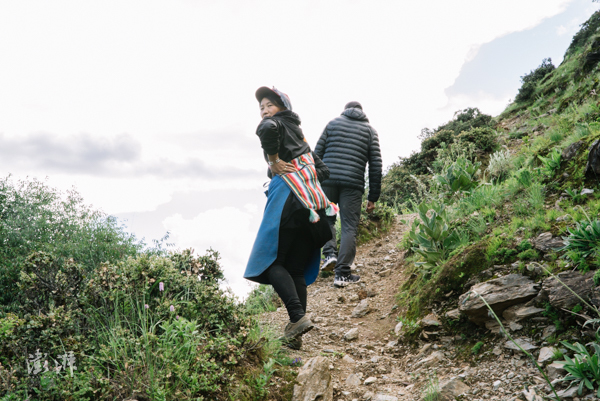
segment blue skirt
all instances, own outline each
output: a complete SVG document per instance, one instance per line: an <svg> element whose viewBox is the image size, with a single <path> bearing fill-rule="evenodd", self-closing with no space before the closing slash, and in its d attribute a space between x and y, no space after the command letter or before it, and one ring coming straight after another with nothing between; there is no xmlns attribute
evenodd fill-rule
<svg viewBox="0 0 600 401"><path fill-rule="evenodd" d="M278 176L274 176L269 185L266 205L261 224L251 252L247 266L243 277L252 281L258 281L258 277L270 267L277 258L279 242L279 233L282 213L287 199L291 192L291 188ZM307 285L313 284L318 276L320 265L320 248L315 248L304 270L304 275Z"/></svg>

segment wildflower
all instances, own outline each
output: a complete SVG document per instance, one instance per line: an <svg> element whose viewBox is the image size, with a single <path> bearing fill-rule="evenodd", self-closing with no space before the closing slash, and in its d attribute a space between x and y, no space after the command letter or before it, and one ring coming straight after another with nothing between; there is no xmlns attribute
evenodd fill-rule
<svg viewBox="0 0 600 401"><path fill-rule="evenodd" d="M164 291L164 284L163 282L159 282L159 291L162 291L160 292Z"/></svg>
<svg viewBox="0 0 600 401"><path fill-rule="evenodd" d="M173 312L175 311L175 309L173 305L170 305L170 311Z"/></svg>
<svg viewBox="0 0 600 401"><path fill-rule="evenodd" d="M176 320L179 320L179 315L177 315L176 318Z"/></svg>
<svg viewBox="0 0 600 401"><path fill-rule="evenodd" d="M147 304L145 304L144 307L145 309L149 309L149 305Z"/></svg>

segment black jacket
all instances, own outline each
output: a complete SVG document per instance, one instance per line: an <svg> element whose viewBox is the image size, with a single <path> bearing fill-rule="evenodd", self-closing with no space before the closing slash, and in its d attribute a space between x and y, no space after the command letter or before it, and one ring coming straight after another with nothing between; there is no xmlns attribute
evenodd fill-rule
<svg viewBox="0 0 600 401"><path fill-rule="evenodd" d="M326 186L338 186L364 190L365 184L365 170L368 162L369 168L369 189L368 200L375 202L379 199L381 188L382 166L381 154L377 132L369 123L364 111L359 108L348 108L338 117L329 122L317 143L315 153L326 164L330 171L330 176L321 185Z"/></svg>
<svg viewBox="0 0 600 401"><path fill-rule="evenodd" d="M278 154L280 159L288 163L300 155L312 152L308 143L307 143L300 127L301 122L299 117L296 113L286 110L276 114L272 117L266 117L259 123L256 133L259 136L264 153L265 160L268 161L268 155ZM313 153L318 179L321 182L329 177L329 170L322 160ZM268 169L267 175L272 178L271 170Z"/></svg>

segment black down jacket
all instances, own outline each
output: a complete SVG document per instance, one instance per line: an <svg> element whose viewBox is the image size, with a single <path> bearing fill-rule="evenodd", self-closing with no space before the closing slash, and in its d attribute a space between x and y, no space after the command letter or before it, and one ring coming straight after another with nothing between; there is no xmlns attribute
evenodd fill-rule
<svg viewBox="0 0 600 401"><path fill-rule="evenodd" d="M365 170L368 162L369 168L369 188L368 201L376 202L379 198L381 189L382 167L381 154L377 132L369 123L364 111L359 108L348 108L338 117L329 122L317 143L315 150L315 154L320 157L330 170L330 177L321 184L325 186L340 186L363 190L365 186Z"/></svg>
<svg viewBox="0 0 600 401"><path fill-rule="evenodd" d="M268 155L273 155L278 154L280 159L288 163L303 154L312 152L306 140L300 127L301 122L299 116L295 113L289 110L285 110L275 114L273 117L266 117L259 123L256 133L260 139L264 154L265 161L268 161ZM318 180L321 182L329 176L329 171L327 167L320 158L313 153ZM271 170L267 169L268 178L272 178Z"/></svg>

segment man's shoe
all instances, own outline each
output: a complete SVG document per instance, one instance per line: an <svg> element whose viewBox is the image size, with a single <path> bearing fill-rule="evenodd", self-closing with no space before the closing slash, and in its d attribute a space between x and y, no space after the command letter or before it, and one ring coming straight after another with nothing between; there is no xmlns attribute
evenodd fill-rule
<svg viewBox="0 0 600 401"><path fill-rule="evenodd" d="M322 266L322 271L330 271L334 270L335 266L337 262L337 258L336 257L332 255L325 258L325 259Z"/></svg>
<svg viewBox="0 0 600 401"><path fill-rule="evenodd" d="M297 337L299 338L291 339L285 339L282 341L282 345L291 349L296 350L300 350L302 346L302 337Z"/></svg>
<svg viewBox="0 0 600 401"><path fill-rule="evenodd" d="M350 284L356 283L360 281L360 276L351 274L341 275L336 274L334 280L334 287L344 287Z"/></svg>
<svg viewBox="0 0 600 401"><path fill-rule="evenodd" d="M296 339L314 328L314 325L310 319L305 315L298 322L294 323L289 322L284 331L284 336L288 341L292 339Z"/></svg>

